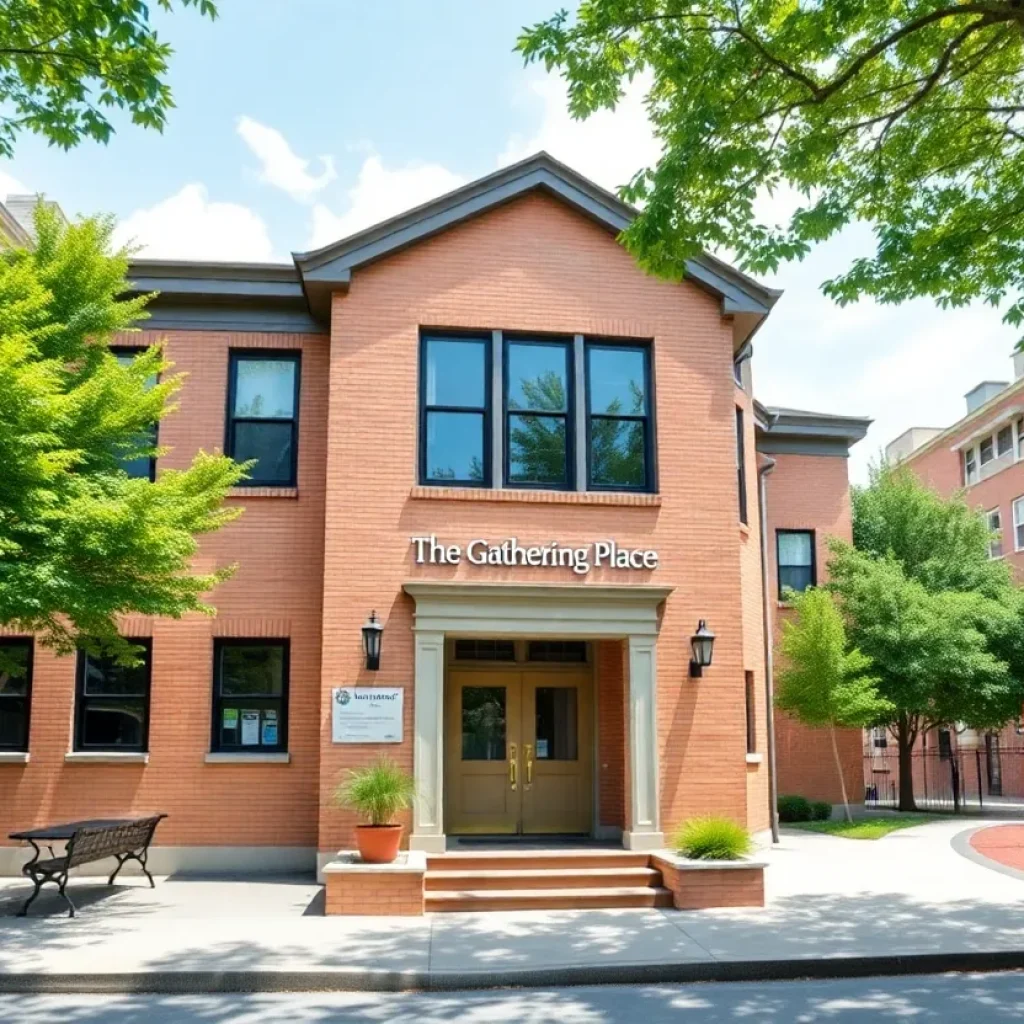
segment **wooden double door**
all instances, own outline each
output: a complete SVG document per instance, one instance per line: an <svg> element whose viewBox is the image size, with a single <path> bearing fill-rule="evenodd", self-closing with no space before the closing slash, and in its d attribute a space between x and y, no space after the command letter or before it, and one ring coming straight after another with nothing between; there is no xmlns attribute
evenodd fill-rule
<svg viewBox="0 0 1024 1024"><path fill-rule="evenodd" d="M446 700L446 830L451 834L585 834L591 832L593 816L593 744L592 681L589 669L552 670L520 669L454 669L449 673Z"/></svg>

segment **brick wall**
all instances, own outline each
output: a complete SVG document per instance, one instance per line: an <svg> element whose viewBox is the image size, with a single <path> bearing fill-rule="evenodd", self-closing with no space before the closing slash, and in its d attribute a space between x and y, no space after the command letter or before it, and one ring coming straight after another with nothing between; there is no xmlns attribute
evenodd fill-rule
<svg viewBox="0 0 1024 1024"><path fill-rule="evenodd" d="M325 336L148 331L119 337L120 344L142 345L166 336L168 355L189 376L179 397L180 408L160 425L160 443L172 449L157 468L184 468L198 449L213 450L223 446L229 347L302 349L298 492L290 497L232 497L230 502L246 507L242 518L203 541L197 565L202 568L239 562L239 572L212 595L217 618L191 615L178 622L137 617L126 623L126 633L154 638L148 765L64 763L72 742L75 658L57 658L36 646L29 765L0 764L0 843L10 831L62 820L162 811L170 815L157 831L157 845L316 846L319 751L320 628L328 354ZM205 764L211 736L213 638L219 636L291 638L289 764Z"/></svg>
<svg viewBox="0 0 1024 1024"><path fill-rule="evenodd" d="M778 600L777 554L775 533L776 529L815 529L817 581L824 582L828 555L828 537L833 536L848 540L853 536L846 459L833 456L775 455L776 465L767 478L767 514L769 533L769 560L774 630L777 642L786 609ZM798 794L812 799L841 802L841 788L827 731L805 727L779 711L775 716L779 795ZM862 802L863 796L862 739L860 729L838 730L838 743L848 795L852 802Z"/></svg>
<svg viewBox="0 0 1024 1024"><path fill-rule="evenodd" d="M424 872L400 871L379 872L350 870L351 871L325 874L325 911L326 915L421 916L424 912Z"/></svg>

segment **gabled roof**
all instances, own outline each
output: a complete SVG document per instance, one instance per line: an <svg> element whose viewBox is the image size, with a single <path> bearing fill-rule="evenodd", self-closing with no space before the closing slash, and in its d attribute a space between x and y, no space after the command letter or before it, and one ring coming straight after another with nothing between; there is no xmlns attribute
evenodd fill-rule
<svg viewBox="0 0 1024 1024"><path fill-rule="evenodd" d="M315 251L292 254L315 316L325 316L331 292L348 287L352 271L408 247L532 191L543 191L557 198L615 235L621 233L637 215L637 211L614 195L542 151L526 159L470 183L443 196ZM687 262L687 277L722 300L723 314L746 314L750 322L743 339L754 331L782 293L763 285L712 256L706 254Z"/></svg>

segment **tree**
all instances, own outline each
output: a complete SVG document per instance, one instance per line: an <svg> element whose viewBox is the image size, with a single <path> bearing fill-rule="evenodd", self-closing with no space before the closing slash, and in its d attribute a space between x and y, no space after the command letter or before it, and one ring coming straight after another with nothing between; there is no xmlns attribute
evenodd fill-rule
<svg viewBox="0 0 1024 1024"><path fill-rule="evenodd" d="M872 662L861 651L848 645L843 617L832 596L826 589L812 588L800 594L789 594L796 615L783 621L780 647L783 663L777 679L776 705L808 726L828 729L840 785L846 820L853 821L836 736L836 728L867 726L891 713L893 706L878 694L876 677L868 674Z"/></svg>
<svg viewBox="0 0 1024 1024"><path fill-rule="evenodd" d="M130 660L134 649L118 637L116 616L130 613L176 617L191 611L211 611L202 596L232 571L230 567L199 574L189 566L197 547L196 536L214 531L238 515L240 509L222 507L223 497L248 469L221 455L198 454L188 470L162 470L155 482L127 473L124 464L156 455L154 425L173 409L172 399L183 383L157 344L124 366L107 349L113 334L133 330L149 297L124 300L127 254L109 255L112 222L89 219L68 227L42 204L35 215L38 241L34 250L11 249L0 252L0 536L0 624L36 634L41 642L66 653L78 646L103 649Z"/></svg>
<svg viewBox="0 0 1024 1024"><path fill-rule="evenodd" d="M150 5L144 0L0 0L0 104L6 112L0 118L0 157L11 157L18 135L25 129L43 135L50 143L68 149L87 138L106 143L115 130L107 115L113 109L126 110L134 123L162 131L168 110L174 106L170 88L165 80L172 48L160 40L150 20ZM178 0L182 7L193 6L212 19L218 14L213 0ZM155 0L160 8L169 12L175 8L175 0Z"/></svg>
<svg viewBox="0 0 1024 1024"><path fill-rule="evenodd" d="M574 21L564 11L523 31L517 44L525 59L559 69L568 83L570 110L579 119L616 104L626 83L645 75L647 111L663 153L655 166L638 170L621 195L643 209L623 238L645 267L667 276L682 277L686 260L704 249L730 251L746 269L769 272L857 220L874 226L876 251L824 285L824 292L843 305L865 294L887 303L928 295L944 306L959 306L979 297L995 305L1010 297L1004 320L1017 326L1024 321L1024 114L1024 5L1018 0L871 0L798 3L791 0L581 0ZM754 204L760 190L794 189L804 202L783 224L760 223Z"/></svg>
<svg viewBox="0 0 1024 1024"><path fill-rule="evenodd" d="M873 467L869 485L853 491L853 545L833 540L828 583L845 617L849 642L871 659L880 695L892 704L892 712L870 724L887 726L897 741L900 774L899 809L915 810L911 756L916 739L934 727L959 723L975 728L996 728L1019 714L1024 696L1024 598L1012 583L1005 563L988 559L989 531L980 516L959 496L946 500L923 486L908 470Z"/></svg>

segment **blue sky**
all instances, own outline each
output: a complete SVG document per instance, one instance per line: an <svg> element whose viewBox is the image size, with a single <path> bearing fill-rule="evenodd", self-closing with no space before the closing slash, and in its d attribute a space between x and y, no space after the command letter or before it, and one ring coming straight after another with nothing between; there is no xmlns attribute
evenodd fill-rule
<svg viewBox="0 0 1024 1024"><path fill-rule="evenodd" d="M145 246L145 255L185 258L285 260L290 252L331 241L542 148L611 189L658 154L643 113L639 88L625 97L618 111L577 125L566 116L563 85L536 68L525 69L512 50L520 26L547 16L568 0L220 0L221 17L212 24L191 11L158 18L161 32L175 48L170 78L177 105L162 136L124 123L108 146L86 143L66 154L28 135L20 141L13 162L0 165L0 192L43 191L70 213L113 212L121 224L119 237ZM1014 336L986 306L944 313L925 300L887 309L867 302L841 310L819 294L819 283L871 245L868 229L854 227L769 282L787 291L755 341L755 389L764 402L874 417L872 432L855 450L852 473L862 479L869 456L911 425L943 426L960 417L964 392L983 378L1008 379ZM777 216L793 205L790 196L764 199L764 216Z"/></svg>

